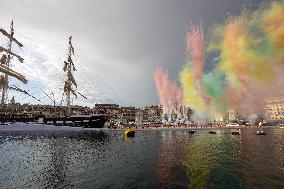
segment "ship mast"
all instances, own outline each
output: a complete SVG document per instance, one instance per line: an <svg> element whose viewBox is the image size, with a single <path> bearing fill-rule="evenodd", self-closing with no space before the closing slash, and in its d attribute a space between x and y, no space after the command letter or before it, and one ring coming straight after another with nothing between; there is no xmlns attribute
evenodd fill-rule
<svg viewBox="0 0 284 189"><path fill-rule="evenodd" d="M29 95L26 91L22 90L15 86L13 86L9 87L8 82L9 84L9 76L11 76L19 80L26 85L27 81L27 80L25 76L21 74L16 72L10 68L11 58L16 57L22 64L24 59L11 51L13 42L17 44L19 47L23 47L23 46L18 40L14 38L14 27L13 22L12 20L10 27L10 33L6 32L4 29L0 28L0 32L6 37L9 39L8 48L8 49L5 48L0 46L0 52L4 52L0 60L0 70L3 74L0 78L0 87L2 91L1 102L1 107L4 108L6 100L7 100L8 96L8 89L17 90L15 91L23 92Z"/></svg>
<svg viewBox="0 0 284 189"><path fill-rule="evenodd" d="M74 85L77 89L77 84L73 75L73 72L76 71L72 58L73 55L74 57L74 48L72 44L72 36L69 37L69 42L68 55L67 60L64 61L64 65L63 69L66 74L67 74L67 78L64 84L64 92L66 96L67 104L67 114L70 115L71 115L70 105L71 103L71 94L73 94L77 99L77 95L75 91L72 87Z"/></svg>

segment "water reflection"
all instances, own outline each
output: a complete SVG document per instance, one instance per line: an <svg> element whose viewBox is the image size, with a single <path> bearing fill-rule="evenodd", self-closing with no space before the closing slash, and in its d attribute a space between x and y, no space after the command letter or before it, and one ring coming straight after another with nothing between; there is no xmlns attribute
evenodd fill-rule
<svg viewBox="0 0 284 189"><path fill-rule="evenodd" d="M97 147L104 145L110 140L109 134L105 132L87 132L56 132L58 133L50 132L4 132L0 133L0 145L1 149L0 154L0 170L6 174L0 174L0 188L57 188L70 187L74 186L73 173L76 171L73 170L74 166L82 167L82 165L77 166L80 161L80 155L84 154L86 147L92 143Z"/></svg>
<svg viewBox="0 0 284 189"><path fill-rule="evenodd" d="M45 188L62 188L65 186L63 185L67 186L71 183L67 180L67 174L66 176L68 160L67 153L69 149L68 148L68 144L67 146L59 144L60 140L51 140L46 151L46 156L49 157L48 160L47 166L42 174L43 175L43 179L46 183Z"/></svg>
<svg viewBox="0 0 284 189"><path fill-rule="evenodd" d="M176 188L187 188L188 184L187 175L181 160L184 158L186 145L188 142L188 137L187 132L169 131L163 131L160 133L161 141L158 153L157 165L155 170L158 184L159 184L160 188L169 188L167 187Z"/></svg>
<svg viewBox="0 0 284 189"><path fill-rule="evenodd" d="M266 129L267 136L256 136L256 129L242 129L242 135L231 135L230 130L218 130L217 135L209 135L207 130L197 130L194 135L184 131L137 131L134 138L124 139L123 132L117 131L96 132L92 131L74 132L52 132L48 133L28 132L11 133L5 132L0 133L0 171L6 174L0 174L0 188L105 188L284 188L284 129Z"/></svg>
<svg viewBox="0 0 284 189"><path fill-rule="evenodd" d="M205 133L201 134L197 137L193 137L187 145L186 159L184 161L184 166L186 167L189 180L189 188L275 188L284 186L284 173L277 169L278 165L281 161L283 166L283 150L279 150L279 146L283 148L283 143L277 139L277 145L272 141L276 139L273 134L268 133L268 137L258 136L255 135L255 130L246 129L242 131L242 136L225 134L227 132L220 133L217 135L208 135ZM280 153L282 152L282 157L278 156L274 156L275 152Z"/></svg>

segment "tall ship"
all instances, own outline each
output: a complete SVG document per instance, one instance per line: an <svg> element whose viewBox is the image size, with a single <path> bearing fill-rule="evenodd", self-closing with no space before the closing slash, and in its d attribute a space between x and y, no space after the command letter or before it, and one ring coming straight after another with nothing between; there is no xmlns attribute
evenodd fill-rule
<svg viewBox="0 0 284 189"><path fill-rule="evenodd" d="M43 120L45 124L49 123L59 125L65 125L80 126L94 128L100 128L104 127L105 122L108 120L108 116L106 115L86 114L74 115L71 108L71 98L72 96L76 98L79 96L86 99L88 98L86 97L77 90L77 83L73 74L73 72L77 71L74 64L73 57L75 53L74 47L72 43L72 36L69 37L68 45L68 49L67 58L64 62L63 69L64 73L66 73L66 80L64 81L63 96L65 97L66 101L66 109L65 114L64 116L44 118Z"/></svg>
<svg viewBox="0 0 284 189"><path fill-rule="evenodd" d="M72 42L72 36L69 37L67 59L64 61L63 70L66 75L66 79L64 82L63 93L63 97L66 101L66 106L56 106L54 97L53 102L54 100L53 106L49 107L54 110L47 114L40 113L36 114L34 113L36 108L32 108L32 114L28 116L22 113L16 113L14 108L12 107L15 102L14 96L8 104L8 91L11 90L19 92L29 96L35 99L40 102L41 101L27 91L20 88L21 87L16 86L9 82L9 77L12 77L18 80L23 84L29 83L25 76L11 69L11 62L12 58L16 58L20 63L24 63L24 59L20 56L12 52L12 45L15 44L21 49L24 45L14 38L14 23L12 20L10 27L10 33L0 27L0 32L9 40L7 47L9 48L0 47L0 53L2 53L2 56L0 60L0 71L2 74L0 77L1 101L0 114L0 123L11 122L37 122L61 126L65 125L68 126L84 127L95 128L102 128L108 119L107 115L98 114L94 114L90 112L82 114L74 114L72 108L75 107L71 105L71 99L79 96L83 98L88 99L77 90L77 83L75 79L73 74L76 70L73 58L75 51ZM43 91L51 100L52 98L48 94ZM60 113L54 113L58 111L58 108ZM37 107L36 105L31 107Z"/></svg>

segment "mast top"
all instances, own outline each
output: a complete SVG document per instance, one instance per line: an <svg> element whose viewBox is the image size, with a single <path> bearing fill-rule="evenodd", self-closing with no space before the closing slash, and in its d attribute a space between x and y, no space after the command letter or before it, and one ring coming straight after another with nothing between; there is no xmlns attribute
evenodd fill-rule
<svg viewBox="0 0 284 189"><path fill-rule="evenodd" d="M14 34L14 29L13 18L10 26L11 32L11 36L15 35Z"/></svg>

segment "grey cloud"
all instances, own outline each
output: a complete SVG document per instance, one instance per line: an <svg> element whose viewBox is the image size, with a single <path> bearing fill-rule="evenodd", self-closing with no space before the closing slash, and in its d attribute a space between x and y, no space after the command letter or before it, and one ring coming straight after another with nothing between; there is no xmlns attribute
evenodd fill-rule
<svg viewBox="0 0 284 189"><path fill-rule="evenodd" d="M111 98L117 99L122 105L141 105L159 103L152 77L155 68L159 66L168 71L173 80L178 80L178 73L185 61L184 38L186 30L186 25L192 20L195 24L202 20L206 28L216 22L223 22L227 12L237 14L244 5L250 8L256 8L263 0L250 1L244 0L145 0L138 1L130 0L111 0L107 1L93 0L16 0L1 2L0 12L2 17L1 21L14 18L17 30L34 31L40 38L38 42L51 46L61 44L57 49L61 48L53 56L64 57L67 46L67 35L73 35L78 55L77 62L88 68L84 73L79 71L78 76L88 74L90 79L80 79L83 85L85 80L94 80L94 85L109 94ZM46 58L34 52L40 61L44 62ZM99 72L101 78L97 78ZM91 87L92 83L87 85Z"/></svg>

